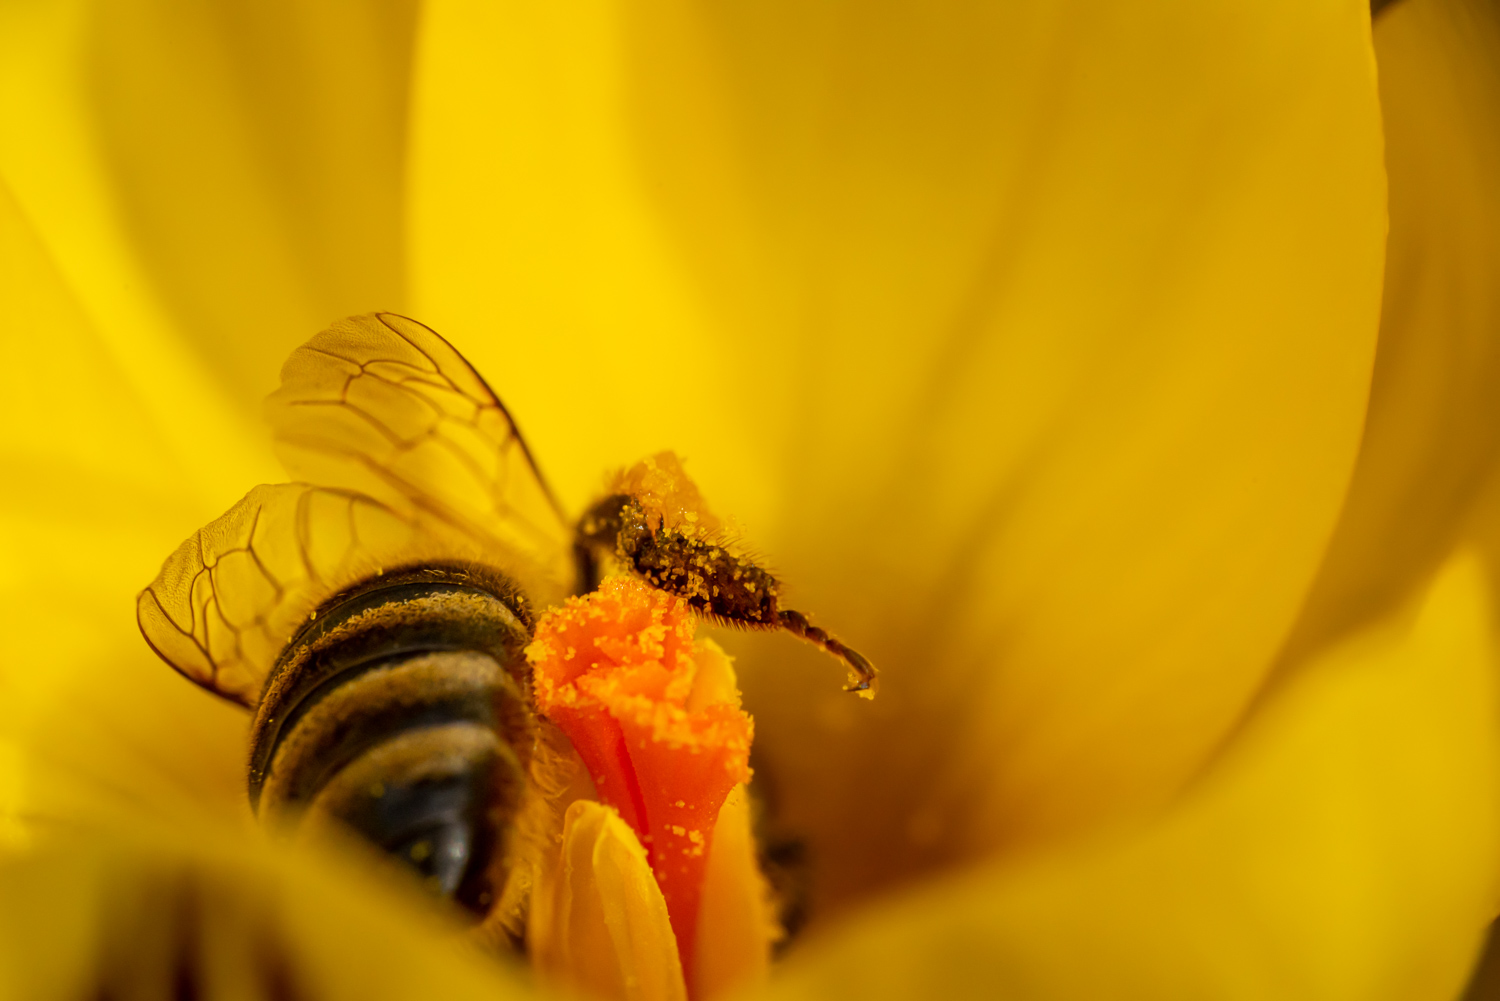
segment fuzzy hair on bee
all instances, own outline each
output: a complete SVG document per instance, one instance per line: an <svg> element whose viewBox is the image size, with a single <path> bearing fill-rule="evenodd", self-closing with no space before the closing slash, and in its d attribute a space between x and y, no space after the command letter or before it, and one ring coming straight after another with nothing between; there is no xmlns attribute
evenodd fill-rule
<svg viewBox="0 0 1500 1001"><path fill-rule="evenodd" d="M588 510L578 522L576 545L582 591L594 590L608 561L618 564L655 587L683 598L699 615L721 625L749 629L783 629L845 662L851 673L846 689L873 698L878 673L866 658L809 621L804 613L780 607L780 583L773 573L740 550L720 521L709 512L701 495L674 453L662 452L615 476L605 496Z"/></svg>

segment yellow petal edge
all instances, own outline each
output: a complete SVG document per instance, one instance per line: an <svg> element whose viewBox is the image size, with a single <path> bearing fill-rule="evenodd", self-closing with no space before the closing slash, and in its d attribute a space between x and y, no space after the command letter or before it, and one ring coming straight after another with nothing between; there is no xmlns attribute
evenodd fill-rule
<svg viewBox="0 0 1500 1001"><path fill-rule="evenodd" d="M644 850L634 832L612 808L587 800L572 802L565 815L560 851L543 867L532 900L528 928L533 964L542 982L607 998L629 1001L684 1001L688 996L681 962L665 903ZM764 983L769 974L770 944L780 933L771 908L767 886L757 866L749 797L743 784L729 794L716 825L700 909L695 998L712 998Z"/></svg>
<svg viewBox="0 0 1500 1001"><path fill-rule="evenodd" d="M542 981L601 997L645 1001L687 1001L683 973L664 898L656 883L645 852L634 833L612 808L582 799L572 804L565 815L561 851L554 865L545 870L533 896L528 932L534 967Z"/></svg>

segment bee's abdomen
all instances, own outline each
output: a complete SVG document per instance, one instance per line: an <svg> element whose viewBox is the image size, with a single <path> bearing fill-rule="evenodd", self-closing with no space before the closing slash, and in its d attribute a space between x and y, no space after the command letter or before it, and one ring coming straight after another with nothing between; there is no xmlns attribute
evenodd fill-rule
<svg viewBox="0 0 1500 1001"><path fill-rule="evenodd" d="M506 832L525 789L525 755L531 740L531 717L523 654L528 632L512 606L463 574L428 571L376 579L329 605L289 644L271 677L253 725L250 785L252 803L267 822L302 833L329 824L349 829L418 872L435 892L482 912L490 901Z"/></svg>
<svg viewBox="0 0 1500 1001"><path fill-rule="evenodd" d="M339 771L373 747L407 731L466 724L492 731L496 728L496 703L507 700L502 670L490 656L467 650L412 654L344 679L285 728L260 787L260 804L283 812L308 804Z"/></svg>

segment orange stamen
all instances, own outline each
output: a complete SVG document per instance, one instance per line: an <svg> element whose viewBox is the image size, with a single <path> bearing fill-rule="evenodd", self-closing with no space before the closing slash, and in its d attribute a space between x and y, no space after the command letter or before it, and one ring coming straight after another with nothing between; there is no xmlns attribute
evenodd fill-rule
<svg viewBox="0 0 1500 1001"><path fill-rule="evenodd" d="M740 707L739 693L729 681L722 654L712 644L694 643L695 621L685 601L630 578L610 578L596 591L543 615L527 654L533 666L538 708L567 735L592 775L601 800L614 808L636 832L646 850L665 901L689 984L701 891L714 828L725 797L735 785L748 781L753 721Z"/></svg>

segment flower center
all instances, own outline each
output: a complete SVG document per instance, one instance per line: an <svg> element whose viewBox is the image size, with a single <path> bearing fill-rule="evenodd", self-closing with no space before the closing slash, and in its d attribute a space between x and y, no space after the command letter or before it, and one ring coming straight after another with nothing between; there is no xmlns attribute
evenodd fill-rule
<svg viewBox="0 0 1500 1001"><path fill-rule="evenodd" d="M695 621L686 601L631 578L608 578L596 592L570 601L542 618L527 654L533 665L537 707L568 737L593 778L601 801L614 808L641 840L664 898L688 984L692 984L700 903L715 824L729 791L749 779L748 757L754 722L742 709L728 658L711 642L694 642Z"/></svg>

